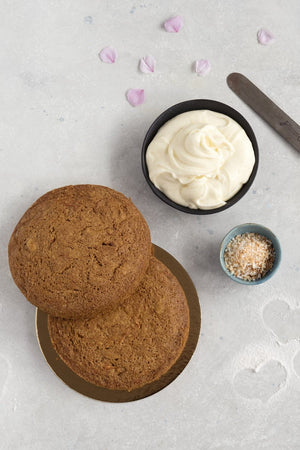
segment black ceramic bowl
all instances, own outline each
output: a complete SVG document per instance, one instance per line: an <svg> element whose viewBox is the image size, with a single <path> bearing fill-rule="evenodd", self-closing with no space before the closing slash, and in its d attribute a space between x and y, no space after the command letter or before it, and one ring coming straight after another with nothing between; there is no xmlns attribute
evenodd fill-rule
<svg viewBox="0 0 300 450"><path fill-rule="evenodd" d="M232 206L244 196L252 184L257 172L259 159L259 154L258 147L255 135L250 125L242 115L230 106L213 100L201 99L196 99L183 102L170 107L159 116L151 125L145 137L142 148L142 169L148 184L154 193L162 200L169 205L183 212L200 215L213 214L224 210ZM226 204L220 207L206 210L202 209L192 209L178 204L171 200L152 183L150 179L146 162L146 152L149 145L154 138L158 131L167 121L180 114L188 111L197 110L203 110L205 109L210 110L224 114L230 117L238 123L245 131L252 144L255 156L255 163L251 174L248 180L236 194L226 202Z"/></svg>

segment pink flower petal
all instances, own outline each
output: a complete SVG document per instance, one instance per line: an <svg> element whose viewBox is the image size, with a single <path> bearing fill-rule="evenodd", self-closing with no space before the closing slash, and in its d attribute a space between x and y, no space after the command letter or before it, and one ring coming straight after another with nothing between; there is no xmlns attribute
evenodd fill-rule
<svg viewBox="0 0 300 450"><path fill-rule="evenodd" d="M134 107L144 103L145 98L144 91L143 89L129 89L126 94L128 102Z"/></svg>
<svg viewBox="0 0 300 450"><path fill-rule="evenodd" d="M257 39L259 43L263 45L267 45L273 43L275 39L272 33L265 29L260 29L257 33Z"/></svg>
<svg viewBox="0 0 300 450"><path fill-rule="evenodd" d="M198 75L205 76L209 73L211 69L211 65L209 61L205 59L200 59L202 60L197 60L195 63L195 70Z"/></svg>
<svg viewBox="0 0 300 450"><path fill-rule="evenodd" d="M179 32L182 27L184 26L184 22L182 17L180 16L175 16L177 17L173 17L164 22L164 27L167 32L175 33Z"/></svg>
<svg viewBox="0 0 300 450"><path fill-rule="evenodd" d="M139 67L141 72L146 73L153 73L156 62L153 56L149 55L147 56L142 58L140 61Z"/></svg>
<svg viewBox="0 0 300 450"><path fill-rule="evenodd" d="M115 63L117 57L117 53L115 49L111 47L106 47L102 49L99 54L99 58L105 63L111 64Z"/></svg>

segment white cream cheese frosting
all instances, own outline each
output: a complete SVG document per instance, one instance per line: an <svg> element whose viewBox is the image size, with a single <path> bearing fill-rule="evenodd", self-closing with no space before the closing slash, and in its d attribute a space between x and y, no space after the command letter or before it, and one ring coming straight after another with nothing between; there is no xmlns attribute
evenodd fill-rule
<svg viewBox="0 0 300 450"><path fill-rule="evenodd" d="M154 185L172 200L178 204L194 209L211 209L219 207L239 191L242 186L249 178L255 162L255 156L251 142L244 130L239 124L229 117L223 114L208 110L196 110L181 114L166 122L160 129L148 147L146 153L146 161L150 178Z"/></svg>

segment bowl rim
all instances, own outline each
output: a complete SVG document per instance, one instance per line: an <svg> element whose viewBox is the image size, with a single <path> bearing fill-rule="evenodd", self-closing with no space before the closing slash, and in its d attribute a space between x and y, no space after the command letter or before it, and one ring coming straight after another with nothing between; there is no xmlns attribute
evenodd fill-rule
<svg viewBox="0 0 300 450"><path fill-rule="evenodd" d="M151 124L146 134L142 145L141 160L143 172L147 182L154 194L171 207L183 212L196 215L205 215L212 214L223 211L237 203L247 192L250 188L254 180L257 173L259 161L259 149L254 131L249 123L242 114L227 104L215 100L207 99L192 99L175 104L163 111ZM152 183L150 179L146 159L146 154L148 146L164 123L176 116L182 113L195 110L205 110L207 109L227 115L237 122L243 128L251 142L254 151L255 161L252 171L248 180L235 195L226 201L225 205L217 208L209 209L192 209L176 203L170 199Z"/></svg>
<svg viewBox="0 0 300 450"><path fill-rule="evenodd" d="M276 235L272 231L271 229L263 225L257 223L251 222L247 222L242 224L237 225L230 230L226 234L222 240L220 245L219 256L220 264L223 271L230 279L244 285L258 285L263 283L271 278L275 274L279 267L281 262L281 256L282 254L280 242ZM276 247L275 252L275 259L274 263L272 267L266 274L263 278L255 280L250 281L239 278L230 273L225 267L224 256L225 249L229 242L237 235L246 233L251 231L244 231L240 229L249 228L255 227L259 229L256 231L252 231L262 235L271 240L274 247ZM226 242L228 238L232 234L230 241ZM268 236L263 233L267 230Z"/></svg>

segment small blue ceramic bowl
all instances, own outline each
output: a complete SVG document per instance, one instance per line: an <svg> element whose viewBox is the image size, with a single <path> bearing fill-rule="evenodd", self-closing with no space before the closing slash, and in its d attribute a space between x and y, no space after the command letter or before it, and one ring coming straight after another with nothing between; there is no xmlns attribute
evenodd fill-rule
<svg viewBox="0 0 300 450"><path fill-rule="evenodd" d="M278 268L280 264L281 258L281 249L279 241L275 235L273 234L271 230L261 225L253 223L244 223L246 224L239 225L234 228L226 235L221 244L220 251L220 263L222 268L226 275L230 277L233 280L242 284L249 285L257 285L262 283L266 281L272 277ZM237 277L233 275L226 269L224 259L224 253L226 248L228 244L235 236L246 233L250 233L251 232L256 233L264 236L272 242L275 252L275 258L274 263L270 271L266 273L264 277L260 279L252 281L247 281Z"/></svg>

